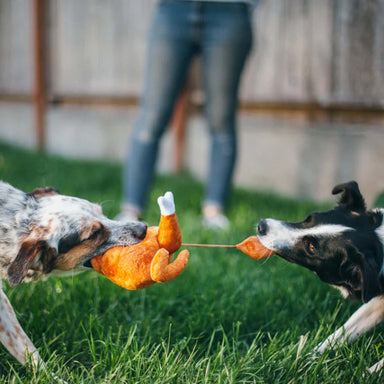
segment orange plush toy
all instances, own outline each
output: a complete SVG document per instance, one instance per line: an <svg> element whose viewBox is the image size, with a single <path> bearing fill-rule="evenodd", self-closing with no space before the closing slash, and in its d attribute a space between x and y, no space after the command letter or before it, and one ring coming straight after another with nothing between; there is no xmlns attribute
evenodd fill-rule
<svg viewBox="0 0 384 384"><path fill-rule="evenodd" d="M161 217L159 227L148 227L146 236L143 241L134 245L125 247L115 247L110 249L103 255L97 256L91 260L93 268L99 273L104 275L116 284L128 289L133 290L145 288L157 282L167 282L173 280L183 271L187 264L189 256L189 250L182 250L172 263L173 253L177 251L181 245L182 238L175 211L175 206L172 192L168 192L163 196L158 198L158 202L161 210Z"/></svg>

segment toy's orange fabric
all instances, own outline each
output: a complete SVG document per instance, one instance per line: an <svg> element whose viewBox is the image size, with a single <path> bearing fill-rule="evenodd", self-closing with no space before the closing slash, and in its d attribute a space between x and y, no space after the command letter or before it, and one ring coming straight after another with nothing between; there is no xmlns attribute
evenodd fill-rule
<svg viewBox="0 0 384 384"><path fill-rule="evenodd" d="M270 256L274 253L271 250L263 246L259 240L257 236L250 236L242 242L236 245L236 248L240 250L244 253L251 257L251 258L259 260Z"/></svg>
<svg viewBox="0 0 384 384"><path fill-rule="evenodd" d="M148 227L145 239L139 243L131 246L123 247L115 247L110 249L103 255L97 256L91 260L91 264L96 271L104 275L116 284L130 290L134 290L147 287L157 282L165 282L170 281L177 277L183 271L187 264L189 256L189 251L185 250L181 251L175 260L172 262L173 253L180 248L182 238L181 233L174 210L173 198L172 194L167 193L159 204L163 212L162 205L168 204L165 214L161 216L159 227Z"/></svg>
<svg viewBox="0 0 384 384"><path fill-rule="evenodd" d="M181 232L178 225L176 213L174 213L167 216L162 215L159 226L158 237L158 241L161 248L165 248L169 253L173 253L177 251L180 247L182 242L182 237Z"/></svg>

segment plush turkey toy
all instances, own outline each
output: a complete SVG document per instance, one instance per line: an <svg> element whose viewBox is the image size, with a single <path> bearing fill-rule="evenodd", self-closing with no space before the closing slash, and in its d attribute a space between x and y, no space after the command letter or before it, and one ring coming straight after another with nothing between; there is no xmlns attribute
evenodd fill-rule
<svg viewBox="0 0 384 384"><path fill-rule="evenodd" d="M256 236L250 236L242 242L236 245L190 244L182 244L182 235L177 220L173 195L170 191L163 196L158 198L161 213L161 217L159 226L148 227L145 239L139 243L126 247L120 246L112 248L102 255L97 256L91 260L92 267L99 273L104 275L116 284L127 289L133 290L145 288L157 282L168 282L180 275L188 263L189 250L182 250L172 263L173 254L182 246L187 247L236 248L255 259L262 259L270 256L273 252L263 246Z"/></svg>
<svg viewBox="0 0 384 384"><path fill-rule="evenodd" d="M163 196L158 198L158 203L160 207L161 217L159 226L149 227L145 238L139 243L125 247L121 246L112 248L102 255L96 257L91 260L93 268L99 273L104 275L116 284L128 289L133 290L145 288L157 282L167 282L173 280L183 271L187 264L189 256L189 250L182 250L172 263L173 254L180 248L181 244L182 238L175 211L175 206L172 192L168 192Z"/></svg>

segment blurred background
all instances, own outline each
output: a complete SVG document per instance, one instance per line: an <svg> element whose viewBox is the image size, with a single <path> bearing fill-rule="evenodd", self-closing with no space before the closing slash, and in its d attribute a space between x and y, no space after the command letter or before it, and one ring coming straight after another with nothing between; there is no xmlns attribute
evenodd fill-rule
<svg viewBox="0 0 384 384"><path fill-rule="evenodd" d="M356 178L369 203L384 189L384 0L262 0L254 13L254 46L242 81L239 123L240 150L235 179L236 185L277 192L292 197L308 197L320 200L329 199L331 188L337 183ZM142 87L148 29L155 0L81 0L0 0L0 141L74 158L105 159L121 162L125 157ZM172 123L173 127L163 141L159 171L168 173L186 169L200 179L204 177L207 163L207 132L201 112L204 98L199 81L199 64L198 60L191 70L186 92L182 95Z"/></svg>

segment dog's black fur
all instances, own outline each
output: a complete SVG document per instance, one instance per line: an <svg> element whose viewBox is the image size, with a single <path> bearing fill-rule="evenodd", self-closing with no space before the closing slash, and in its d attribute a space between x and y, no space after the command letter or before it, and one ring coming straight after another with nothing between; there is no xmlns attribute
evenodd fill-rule
<svg viewBox="0 0 384 384"><path fill-rule="evenodd" d="M315 349L315 353L321 353L330 348L334 348L346 341L352 341L384 320L384 300L383 251L384 236L383 209L367 210L365 202L355 181L335 186L332 194L341 194L339 203L334 209L324 212L315 212L309 215L304 221L291 223L270 219L261 219L258 225L258 237L262 244L283 258L315 272L321 280L338 288L348 298L361 299L365 304L359 308L345 324ZM384 366L384 359L370 368L370 372L376 372Z"/></svg>
<svg viewBox="0 0 384 384"><path fill-rule="evenodd" d="M334 209L324 212L315 212L309 215L304 221L292 223L283 223L287 228L297 231L307 230L303 236L298 238L294 245L284 246L273 249L278 255L287 260L305 267L315 272L322 281L345 289L349 298L357 298L367 302L372 298L383 293L384 289L384 278L381 274L383 263L383 244L376 231L383 223L383 213L377 210L367 210L364 200L359 190L358 184L354 181L334 187L332 194L341 193L340 203ZM310 233L310 229L322 225L341 225L349 229L339 233L331 233L318 235ZM270 229L267 220L261 220L258 226L259 237L262 242L265 237L269 235Z"/></svg>

